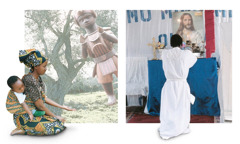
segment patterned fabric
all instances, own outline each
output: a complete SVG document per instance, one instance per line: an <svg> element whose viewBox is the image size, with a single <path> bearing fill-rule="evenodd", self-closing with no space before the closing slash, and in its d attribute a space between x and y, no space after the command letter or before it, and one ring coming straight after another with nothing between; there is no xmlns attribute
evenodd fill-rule
<svg viewBox="0 0 240 144"><path fill-rule="evenodd" d="M84 43L82 43L82 48L84 52L82 54L83 57L87 57L88 55L93 58L95 58L105 54L112 50L113 44L113 43L107 40L102 38L100 33L97 31L94 32L90 34L86 34L84 37L80 37ZM103 28L105 33L107 33L111 35L114 35L110 28Z"/></svg>
<svg viewBox="0 0 240 144"><path fill-rule="evenodd" d="M107 83L111 83L113 80L113 75L114 73L117 78L118 76L118 71L114 71L113 74L109 74L105 75L102 74L102 69L101 71L100 67L98 63L96 66L96 71L97 79L98 83L103 84ZM118 61L117 56L113 56L112 59L115 65L117 70L118 70Z"/></svg>
<svg viewBox="0 0 240 144"><path fill-rule="evenodd" d="M19 58L20 62L25 64L27 67L32 68L39 65L43 63L47 60L38 50L34 49L29 49L27 50L20 50L19 53Z"/></svg>
<svg viewBox="0 0 240 144"><path fill-rule="evenodd" d="M30 122L30 120L29 116L24 110L22 106L18 102L16 96L15 96L13 91L10 91L8 95L7 101L6 105L9 112L14 113L13 117L15 125L20 129L24 130L26 135L53 135L57 134L61 132L66 128L61 121L53 117L44 115L39 117L35 117L34 116L33 121ZM45 101L45 86L40 76L37 81L34 77L30 74L24 76L22 80L23 80L25 87L25 91L26 97L25 101L30 109L37 109L34 104L35 100L42 99L44 103Z"/></svg>
<svg viewBox="0 0 240 144"><path fill-rule="evenodd" d="M113 73L113 72L117 71L117 69L112 58L109 59L103 62L101 62L98 64L100 69L103 76L109 74Z"/></svg>
<svg viewBox="0 0 240 144"><path fill-rule="evenodd" d="M102 44L101 43L97 43L97 45L96 43L92 49L93 55L94 53L95 57L98 57L103 55L109 52L109 49Z"/></svg>
<svg viewBox="0 0 240 144"><path fill-rule="evenodd" d="M18 128L24 130L26 135L53 135L57 134L61 132L66 128L63 124L62 122L61 122L57 119L50 116L43 115L43 116L38 117L34 117L32 121L30 123L30 119L28 114L26 113L21 115L17 114L14 114L13 116L14 122L17 127Z"/></svg>
<svg viewBox="0 0 240 144"><path fill-rule="evenodd" d="M39 99L43 99L45 102L44 96L45 98L45 86L40 76L39 76L38 80L34 78L31 74L29 74L25 75L22 79L22 80L25 86L25 94L29 96L33 102L37 101Z"/></svg>
<svg viewBox="0 0 240 144"><path fill-rule="evenodd" d="M6 103L6 107L9 112L13 114L15 113L16 114L25 114L26 112L22 106L18 101L18 100L16 96L12 90L10 90L7 97ZM36 109L36 108L33 102L32 101L29 97L30 96L26 96L25 101L25 102L28 106L30 110L35 109Z"/></svg>

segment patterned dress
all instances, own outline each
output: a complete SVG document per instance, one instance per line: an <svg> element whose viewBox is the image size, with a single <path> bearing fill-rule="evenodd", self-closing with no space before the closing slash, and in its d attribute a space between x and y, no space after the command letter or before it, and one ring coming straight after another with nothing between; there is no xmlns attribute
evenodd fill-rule
<svg viewBox="0 0 240 144"><path fill-rule="evenodd" d="M20 104L13 101L16 101L16 97L13 92L14 91L10 91L8 95L7 101L6 105L9 112L14 113L13 117L15 125L20 129L24 130L26 135L53 135L57 134L61 132L66 128L61 121L51 116L44 115L39 117L34 117L32 121L30 123L30 119L29 116ZM45 91L45 86L40 76L38 80L31 75L29 74L24 76L22 80L23 80L25 87L25 91L26 97L25 101L29 107L31 111L33 108L37 109L35 105L34 104L38 99L42 99L45 103L45 97L46 97L44 93Z"/></svg>

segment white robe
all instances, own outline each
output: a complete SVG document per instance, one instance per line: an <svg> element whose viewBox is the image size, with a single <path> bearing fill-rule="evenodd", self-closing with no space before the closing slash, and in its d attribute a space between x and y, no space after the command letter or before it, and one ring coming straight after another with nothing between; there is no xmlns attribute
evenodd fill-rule
<svg viewBox="0 0 240 144"><path fill-rule="evenodd" d="M177 47L175 48L162 51L162 56L163 68L165 76L167 80L162 88L161 97L160 121L161 122L159 130L160 136L164 139L168 139L172 137L177 136L181 134L190 132L189 128L190 118L190 101L193 105L195 97L190 94L190 88L186 80L189 72L189 68L190 68L195 64L197 60L196 56L194 56L192 52L188 50L181 50Z"/></svg>

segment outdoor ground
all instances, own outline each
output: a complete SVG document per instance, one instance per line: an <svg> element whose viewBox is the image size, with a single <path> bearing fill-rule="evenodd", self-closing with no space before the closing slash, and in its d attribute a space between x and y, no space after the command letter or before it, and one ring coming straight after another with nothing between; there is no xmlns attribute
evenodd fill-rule
<svg viewBox="0 0 240 144"><path fill-rule="evenodd" d="M117 123L118 121L118 104L116 104L112 106L107 106L106 104L108 99L104 91L98 91L100 92L87 93L73 94L69 94L65 96L64 101L64 105L77 109L77 111L67 111L63 110L62 117L66 118L66 123Z"/></svg>

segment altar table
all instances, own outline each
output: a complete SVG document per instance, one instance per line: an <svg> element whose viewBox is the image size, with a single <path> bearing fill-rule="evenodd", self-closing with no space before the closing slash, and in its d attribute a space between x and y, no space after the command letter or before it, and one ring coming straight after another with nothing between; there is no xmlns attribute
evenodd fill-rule
<svg viewBox="0 0 240 144"><path fill-rule="evenodd" d="M194 105L191 105L191 114L194 115L200 115L219 116L220 114L220 110L218 98L217 87L218 82L217 67L217 63L215 58L202 58L197 60L196 64L189 70L189 74L187 80L191 90L191 94L192 94L196 97ZM148 63L149 90L149 93L147 101L147 108L150 115L156 116L160 115L161 90L166 80L163 70L162 65L162 61L160 60L149 60Z"/></svg>

